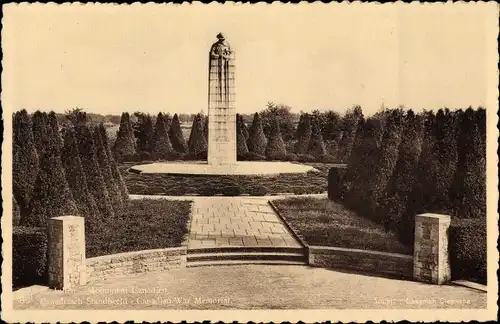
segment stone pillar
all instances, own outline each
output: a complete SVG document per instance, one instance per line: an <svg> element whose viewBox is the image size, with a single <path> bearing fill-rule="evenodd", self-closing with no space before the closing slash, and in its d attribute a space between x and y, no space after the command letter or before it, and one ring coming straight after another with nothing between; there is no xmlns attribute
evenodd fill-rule
<svg viewBox="0 0 500 324"><path fill-rule="evenodd" d="M223 35L220 33L217 35L218 41L211 46L209 57L209 73L208 108L209 123L208 136L208 163L213 165L224 164L232 164L236 163L236 119L235 96L235 75L234 52Z"/></svg>
<svg viewBox="0 0 500 324"><path fill-rule="evenodd" d="M416 216L415 221L414 265L413 276L415 280L437 284L444 284L450 281L451 275L450 264L448 250L448 229L451 221L450 216L437 214L425 213Z"/></svg>
<svg viewBox="0 0 500 324"><path fill-rule="evenodd" d="M49 285L51 288L67 290L77 286L86 284L86 271L84 218L77 216L61 216L49 219L48 226L48 275Z"/></svg>

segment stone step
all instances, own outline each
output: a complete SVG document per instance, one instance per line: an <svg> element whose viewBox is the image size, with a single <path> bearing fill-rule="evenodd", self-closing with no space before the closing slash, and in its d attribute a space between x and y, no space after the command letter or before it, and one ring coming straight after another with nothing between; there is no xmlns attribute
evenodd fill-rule
<svg viewBox="0 0 500 324"><path fill-rule="evenodd" d="M296 253L306 255L307 249L300 247L288 247L266 246L221 246L217 247L195 248L188 248L187 252L188 256L191 254L214 253L246 253L244 252L253 253Z"/></svg>
<svg viewBox="0 0 500 324"><path fill-rule="evenodd" d="M265 265L301 265L306 266L307 264L306 262L281 260L218 260L214 261L187 262L186 267L192 267L215 266L219 266L240 265L256 264Z"/></svg>
<svg viewBox="0 0 500 324"><path fill-rule="evenodd" d="M306 257L301 253L286 253L264 252L241 252L237 253L212 253L190 254L187 255L187 263L195 262L216 261L233 261L237 260L244 261L287 261L306 262Z"/></svg>

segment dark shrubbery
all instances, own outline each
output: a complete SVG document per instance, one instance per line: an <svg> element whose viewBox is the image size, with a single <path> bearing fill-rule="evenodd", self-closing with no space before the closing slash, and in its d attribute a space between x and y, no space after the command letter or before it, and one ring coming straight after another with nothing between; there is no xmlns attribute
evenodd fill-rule
<svg viewBox="0 0 500 324"><path fill-rule="evenodd" d="M342 120L342 137L339 143L339 151L338 156L339 160L344 162L348 162L354 145L357 134L356 133L359 128L358 123L363 119L363 115L361 107L357 106L352 109L353 110L348 110Z"/></svg>
<svg viewBox="0 0 500 324"><path fill-rule="evenodd" d="M186 153L188 152L188 148L185 139L184 139L178 116L177 114L174 114L169 131L169 134L172 145L174 150L181 153Z"/></svg>
<svg viewBox="0 0 500 324"><path fill-rule="evenodd" d="M111 162L109 158L99 130L98 126L94 127L92 135L96 149L96 152L99 165L105 183L108 190L110 200L112 205L115 212L119 210L123 207L123 199L119 189L118 185L115 181L112 170Z"/></svg>
<svg viewBox="0 0 500 324"><path fill-rule="evenodd" d="M303 163L314 162L316 161L316 158L314 156L307 154L298 154L297 157L298 161Z"/></svg>
<svg viewBox="0 0 500 324"><path fill-rule="evenodd" d="M134 126L134 133L136 141L137 152L141 154L146 153L152 154L154 145L154 128L152 119L151 115L142 113L136 112L137 121Z"/></svg>
<svg viewBox="0 0 500 324"><path fill-rule="evenodd" d="M249 152L257 154L262 156L266 154L265 153L267 142L262 126L260 117L258 113L255 113L252 125L249 131L249 136L247 144L248 146Z"/></svg>
<svg viewBox="0 0 500 324"><path fill-rule="evenodd" d="M317 159L319 159L326 154L325 146L323 140L322 134L318 120L314 120L312 124L312 130L310 140L308 145L307 152L308 154L313 156Z"/></svg>
<svg viewBox="0 0 500 324"><path fill-rule="evenodd" d="M113 152L117 160L122 161L128 159L136 153L136 146L133 127L130 119L130 115L126 112L122 114L119 128L113 149Z"/></svg>
<svg viewBox="0 0 500 324"><path fill-rule="evenodd" d="M40 167L34 187L32 199L29 208L29 214L21 219L21 224L27 226L44 227L48 219L52 217L66 215L77 215L78 211L68 184L66 178L65 172L61 160L61 150L60 143L55 136L49 136L45 141L45 145L40 160ZM48 124L46 124L44 129L48 130Z"/></svg>
<svg viewBox="0 0 500 324"><path fill-rule="evenodd" d="M16 200L14 196L12 198L12 210L13 226L18 226L20 222L21 215L20 214L20 209L19 205Z"/></svg>
<svg viewBox="0 0 500 324"><path fill-rule="evenodd" d="M102 218L108 218L114 216L114 211L109 194L108 190L104 181L104 178L100 169L94 141L91 133L87 125L78 125L75 129L75 133L82 166L87 180L89 190L95 199Z"/></svg>
<svg viewBox="0 0 500 324"><path fill-rule="evenodd" d="M253 152L249 152L248 154L242 156L238 156L238 160L247 161L256 161L265 160L265 156Z"/></svg>
<svg viewBox="0 0 500 324"><path fill-rule="evenodd" d="M156 159L162 159L167 160L172 159L174 150L169 137L168 132L167 126L164 115L160 112L157 117L154 132L153 157Z"/></svg>
<svg viewBox="0 0 500 324"><path fill-rule="evenodd" d="M373 157L376 163L373 172L367 180L367 192L371 194L367 196L365 201L367 211L373 218L381 222L383 215L377 213L380 209L381 198L383 197L388 183L394 170L398 157L398 148L401 141L402 120L403 110L396 109L388 116L380 149L377 155Z"/></svg>
<svg viewBox="0 0 500 324"><path fill-rule="evenodd" d="M12 260L13 288L18 288L35 284L45 283L47 278L47 235L46 230L42 228L15 226L12 232Z"/></svg>
<svg viewBox="0 0 500 324"><path fill-rule="evenodd" d="M463 279L471 279L486 284L487 278L487 264L486 219L452 219L451 225L449 231L449 246L452 280Z"/></svg>
<svg viewBox="0 0 500 324"><path fill-rule="evenodd" d="M294 152L299 155L302 155L307 153L308 148L312 132L311 124L311 120L309 114L301 114L295 137L297 141L294 146Z"/></svg>
<svg viewBox="0 0 500 324"><path fill-rule="evenodd" d="M285 146L280 130L278 121L274 120L271 124L270 134L268 142L266 147L265 154L267 158L272 160L276 159L280 156L286 156L286 151Z"/></svg>
<svg viewBox="0 0 500 324"><path fill-rule="evenodd" d="M335 174L330 175L334 181L329 181L329 198L334 199L342 199L346 205L354 210L362 217L369 218L383 224L386 230L394 231L402 243L413 247L414 240L415 216L422 213L432 213L447 214L452 217L452 227L450 237L450 254L454 260L453 276L461 276L466 279L481 280L485 278L486 243L483 239L485 232L486 210L486 171L485 126L484 109L478 109L475 113L472 109L452 111L441 109L435 114L431 111L416 115L411 111L404 113L399 109L381 111L366 121L360 120L345 176L342 180L341 193L334 184L339 177Z"/></svg>
<svg viewBox="0 0 500 324"><path fill-rule="evenodd" d="M20 217L24 216L29 212L28 210L38 172L39 162L39 157L36 150L32 129L31 119L25 109L15 113L13 120L13 153L12 177L13 195L19 205Z"/></svg>
<svg viewBox="0 0 500 324"><path fill-rule="evenodd" d="M482 142L482 138L481 130L486 126L480 124L486 121L477 119L474 111L470 107L462 114L460 122L460 133L458 139L458 161L457 170L452 188L452 202L458 218L477 218L484 219L486 216L486 159L485 148Z"/></svg>
<svg viewBox="0 0 500 324"><path fill-rule="evenodd" d="M224 186L221 191L222 195L227 196L238 196L242 194L243 192L242 188L236 183L235 182L233 183L229 183Z"/></svg>
<svg viewBox="0 0 500 324"><path fill-rule="evenodd" d="M380 126L379 121L370 117L362 126L360 141L360 145L354 146L346 173L346 177L351 175L351 179L348 179L352 184L349 191L345 194L346 204L347 206L356 210L366 216L367 207L364 202L368 194L368 181L375 170L376 162L375 157L377 156L379 148L376 141L375 134ZM357 162L352 164L351 160Z"/></svg>
<svg viewBox="0 0 500 324"><path fill-rule="evenodd" d="M422 126L421 119L410 110L404 118L404 125L401 138L401 142L398 148L398 158L390 179L382 198L380 207L377 213L383 216L382 221L386 229L396 230L404 225L400 222L408 202L408 198L412 190L415 179L416 170L414 165L417 165L422 148Z"/></svg>
<svg viewBox="0 0 500 324"><path fill-rule="evenodd" d="M251 196L264 196L269 193L269 189L262 185L256 184L252 186L245 189L249 194Z"/></svg>
<svg viewBox="0 0 500 324"><path fill-rule="evenodd" d="M342 167L333 167L329 169L328 178L328 198L332 200L340 200L341 198L341 188L342 180L345 174L346 170L346 168Z"/></svg>
<svg viewBox="0 0 500 324"><path fill-rule="evenodd" d="M248 147L247 144L248 132L243 122L242 116L237 114L236 120L237 124L236 130L237 134L237 156L239 157L243 157L249 153ZM244 131L246 131L246 135L245 135Z"/></svg>
<svg viewBox="0 0 500 324"><path fill-rule="evenodd" d="M207 142L205 137L203 134L203 123L201 115L198 114L193 121L192 127L188 143L188 147L189 153L193 156L200 157L204 155L206 160L206 156L208 148Z"/></svg>
<svg viewBox="0 0 500 324"><path fill-rule="evenodd" d="M294 153L287 153L284 158L284 159L282 160L287 161L293 162L298 161L298 156Z"/></svg>
<svg viewBox="0 0 500 324"><path fill-rule="evenodd" d="M78 149L77 143L74 130L69 128L64 131L64 144L61 159L64 166L66 178L73 195L79 211L86 219L86 228L92 230L98 226L99 227L100 213L93 195L90 192L88 185L87 178L84 172Z"/></svg>

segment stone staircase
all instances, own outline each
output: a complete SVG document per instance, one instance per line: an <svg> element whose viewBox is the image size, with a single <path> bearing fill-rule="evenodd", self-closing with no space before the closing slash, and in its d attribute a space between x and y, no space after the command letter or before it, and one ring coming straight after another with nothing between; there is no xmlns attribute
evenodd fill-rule
<svg viewBox="0 0 500 324"><path fill-rule="evenodd" d="M259 264L286 265L307 265L307 250L302 247L277 247L269 246L241 247L230 246L226 247L190 248L187 252L187 267L213 266L224 265Z"/></svg>

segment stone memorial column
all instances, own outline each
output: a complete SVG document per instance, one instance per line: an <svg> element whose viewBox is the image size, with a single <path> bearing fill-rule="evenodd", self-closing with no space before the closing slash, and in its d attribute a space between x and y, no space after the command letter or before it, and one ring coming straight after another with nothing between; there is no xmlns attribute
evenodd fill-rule
<svg viewBox="0 0 500 324"><path fill-rule="evenodd" d="M208 139L208 163L212 165L225 164L232 164L236 163L236 119L235 96L235 62L234 52L222 33L217 34L218 41L211 46L209 57L209 76L208 111L209 120Z"/></svg>
<svg viewBox="0 0 500 324"><path fill-rule="evenodd" d="M451 275L450 264L448 250L448 229L451 221L450 216L437 214L426 213L417 215L415 219L415 232L414 255L414 279L419 281L428 282L436 284L444 284L450 281Z"/></svg>
<svg viewBox="0 0 500 324"><path fill-rule="evenodd" d="M49 219L48 226L48 273L49 285L51 288L67 290L77 286L86 284L85 243L84 218L76 216L62 216Z"/></svg>

